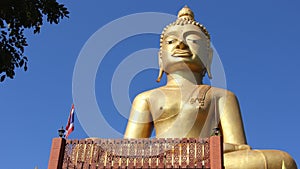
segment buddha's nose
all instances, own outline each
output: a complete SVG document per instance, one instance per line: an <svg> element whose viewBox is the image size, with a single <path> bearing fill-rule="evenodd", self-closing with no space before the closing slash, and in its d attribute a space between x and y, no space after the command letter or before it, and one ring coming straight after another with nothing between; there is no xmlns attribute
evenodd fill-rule
<svg viewBox="0 0 300 169"><path fill-rule="evenodd" d="M188 47L184 42L180 41L177 47L177 48L182 49L187 49Z"/></svg>

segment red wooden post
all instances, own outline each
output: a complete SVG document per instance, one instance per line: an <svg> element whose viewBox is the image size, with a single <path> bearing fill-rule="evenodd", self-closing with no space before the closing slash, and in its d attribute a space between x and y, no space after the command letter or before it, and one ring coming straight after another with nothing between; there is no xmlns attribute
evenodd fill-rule
<svg viewBox="0 0 300 169"><path fill-rule="evenodd" d="M52 141L51 151L50 154L48 166L48 169L60 169L62 168L64 152L66 143L66 140L63 138L54 138Z"/></svg>
<svg viewBox="0 0 300 169"><path fill-rule="evenodd" d="M211 169L223 169L223 149L223 144L222 137L218 136L211 136L210 139L210 161Z"/></svg>

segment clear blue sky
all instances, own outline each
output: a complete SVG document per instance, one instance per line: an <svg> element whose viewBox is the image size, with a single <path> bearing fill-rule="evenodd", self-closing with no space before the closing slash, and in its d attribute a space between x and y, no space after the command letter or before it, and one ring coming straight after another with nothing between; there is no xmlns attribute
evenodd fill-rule
<svg viewBox="0 0 300 169"><path fill-rule="evenodd" d="M29 57L29 68L27 72L18 70L14 80L8 80L0 84L0 110L1 114L0 123L2 134L0 141L1 148L0 161L2 168L24 168L32 169L36 166L42 169L47 167L52 137L57 137L57 129L66 124L69 111L73 102L72 87L73 71L80 51L91 35L103 26L116 19L130 14L144 12L160 12L176 15L179 9L186 4L194 11L197 20L206 26L212 37L212 41L220 56L226 74L227 88L235 93L238 97L243 117L248 144L257 149L277 149L286 151L292 155L298 164L300 163L299 121L300 117L299 105L300 85L299 72L300 56L299 51L300 41L300 1L294 0L260 0L244 1L237 0L225 1L184 1L164 0L140 1L136 0L128 1L96 1L77 1L65 0L60 2L65 3L70 12L70 19L65 19L58 25L45 24L39 36L27 31L29 45L26 49L26 53ZM95 92L98 104L105 118L111 126L121 133L125 130L126 120L120 118L111 98L110 90L111 78L116 67L127 56L136 51L148 48L159 48L159 36L154 34L144 34L125 39L114 46L106 55L99 67L95 83ZM155 81L157 70L150 69L140 72L133 78L129 88L126 92L132 100L137 93L158 85ZM69 138L84 138L88 136L75 116L75 130ZM95 45L100 48L108 41L104 39ZM126 27L119 27L120 31L132 27L129 23Z"/></svg>

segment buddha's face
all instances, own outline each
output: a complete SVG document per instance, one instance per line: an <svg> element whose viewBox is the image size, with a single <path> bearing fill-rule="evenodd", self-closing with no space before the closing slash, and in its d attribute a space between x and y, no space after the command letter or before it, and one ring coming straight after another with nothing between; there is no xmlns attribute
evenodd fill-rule
<svg viewBox="0 0 300 169"><path fill-rule="evenodd" d="M208 39L198 26L191 24L187 24L183 25L174 25L169 27L165 32L159 56L160 65L166 73L171 73L175 72L179 70L189 70L195 72L202 72L206 66L206 62L210 62L208 61L211 60L211 49L209 46Z"/></svg>

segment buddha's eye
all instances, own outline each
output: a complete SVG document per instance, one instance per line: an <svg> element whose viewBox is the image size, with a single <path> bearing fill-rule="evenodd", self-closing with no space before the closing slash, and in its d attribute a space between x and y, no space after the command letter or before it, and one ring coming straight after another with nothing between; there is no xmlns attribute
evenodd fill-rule
<svg viewBox="0 0 300 169"><path fill-rule="evenodd" d="M193 43L195 43L199 44L200 43L200 39L186 39L189 41Z"/></svg>
<svg viewBox="0 0 300 169"><path fill-rule="evenodd" d="M173 40L167 40L166 43L168 44L172 44L176 41L172 39Z"/></svg>

